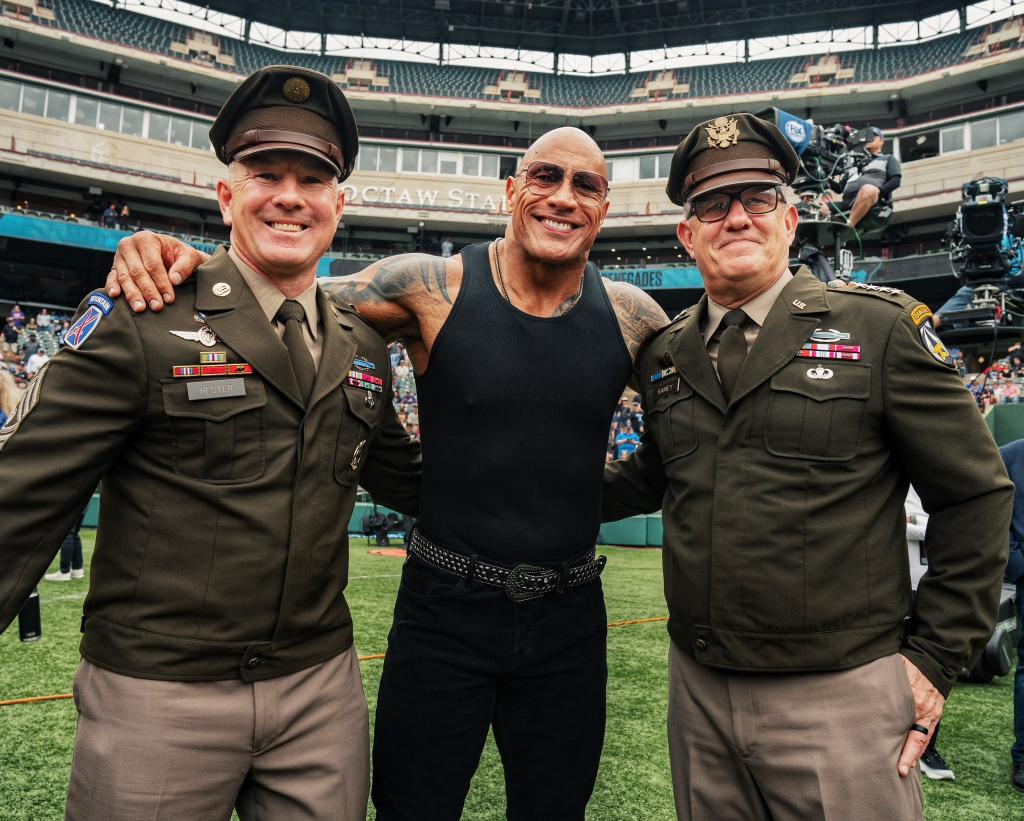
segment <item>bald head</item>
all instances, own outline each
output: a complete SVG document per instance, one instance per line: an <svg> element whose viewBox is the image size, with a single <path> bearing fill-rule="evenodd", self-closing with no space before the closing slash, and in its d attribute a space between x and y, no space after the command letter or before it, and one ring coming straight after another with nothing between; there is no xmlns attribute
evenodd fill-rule
<svg viewBox="0 0 1024 821"><path fill-rule="evenodd" d="M607 166L601 150L594 140L585 132L575 127L560 127L547 132L541 136L530 145L523 158L520 167L524 168L536 160L551 160L554 154L564 159L566 163L576 169L593 171L607 177Z"/></svg>

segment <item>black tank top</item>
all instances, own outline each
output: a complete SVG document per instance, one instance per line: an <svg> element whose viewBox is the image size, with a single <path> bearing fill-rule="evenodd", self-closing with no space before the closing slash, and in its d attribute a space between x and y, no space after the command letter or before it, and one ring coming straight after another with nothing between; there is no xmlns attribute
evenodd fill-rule
<svg viewBox="0 0 1024 821"><path fill-rule="evenodd" d="M593 546L600 524L600 495L607 440L613 411L630 374L632 363L596 266L587 264L581 299L564 316L537 318L516 309L499 293L490 269L487 243L463 249L463 282L451 312L433 344L426 373L417 377L423 457L423 479L419 525L426 537L458 551L507 562L561 562Z"/></svg>

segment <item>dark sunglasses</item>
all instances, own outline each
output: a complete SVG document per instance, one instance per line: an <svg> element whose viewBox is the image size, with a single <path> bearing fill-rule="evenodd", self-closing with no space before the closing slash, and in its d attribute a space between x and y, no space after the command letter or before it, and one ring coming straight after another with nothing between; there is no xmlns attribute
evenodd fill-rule
<svg viewBox="0 0 1024 821"><path fill-rule="evenodd" d="M539 196L548 196L560 188L569 170L557 164L537 161L522 169L517 175L525 174L527 189ZM583 206L597 206L604 202L608 194L609 184L607 179L596 173L576 170L571 173L571 189L577 201Z"/></svg>
<svg viewBox="0 0 1024 821"><path fill-rule="evenodd" d="M726 218L731 208L733 201L738 199L746 212L753 215L764 215L777 209L780 195L780 188L772 186L756 186L746 188L736 192L713 192L697 197L689 202L689 213L696 216L699 221L707 223L720 221Z"/></svg>

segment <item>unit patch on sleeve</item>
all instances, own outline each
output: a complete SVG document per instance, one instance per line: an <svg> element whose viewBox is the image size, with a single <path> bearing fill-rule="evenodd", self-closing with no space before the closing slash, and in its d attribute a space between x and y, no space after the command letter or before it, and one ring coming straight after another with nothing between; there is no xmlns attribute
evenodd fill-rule
<svg viewBox="0 0 1024 821"><path fill-rule="evenodd" d="M932 357L942 364L949 366L953 366L953 359L947 348L939 338L934 329L930 321L926 321L918 328L920 337L924 346Z"/></svg>
<svg viewBox="0 0 1024 821"><path fill-rule="evenodd" d="M931 311L927 306L922 304L915 307L911 312L910 317L915 326L920 326L933 315Z"/></svg>
<svg viewBox="0 0 1024 821"><path fill-rule="evenodd" d="M77 351L94 331L105 314L100 308L95 305L90 304L86 311L67 331L64 338L64 345Z"/></svg>

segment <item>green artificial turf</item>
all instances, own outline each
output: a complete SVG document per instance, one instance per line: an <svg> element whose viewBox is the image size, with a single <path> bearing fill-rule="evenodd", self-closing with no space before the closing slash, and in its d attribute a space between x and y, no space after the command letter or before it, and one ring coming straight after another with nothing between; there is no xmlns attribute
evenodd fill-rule
<svg viewBox="0 0 1024 821"><path fill-rule="evenodd" d="M674 817L664 732L667 638L664 623L657 622L613 628L609 633L608 725L602 765L588 817L602 821L671 821ZM1009 787L1009 750L1012 740L1012 677L992 685L958 685L946 708L940 747L958 776L955 783L924 783L928 821L986 821L1024 819L1024 798ZM75 724L75 708L70 700L0 707L0 821L45 821L62 818ZM16 624L0 637L0 700L68 692L78 659L78 634L81 606L89 581L60 583L41 582L43 639L27 645L19 642ZM347 593L355 620L357 646L361 656L383 652L401 567L401 558L370 556L364 539L354 539L351 548L351 581ZM603 577L609 622L664 616L659 551L608 548L609 564ZM498 754L489 740L466 804L465 819L484 821L504 818L503 784ZM382 661L370 659L361 665L372 716ZM92 531L83 531L87 564L93 545ZM848 821L857 821L853 807Z"/></svg>

